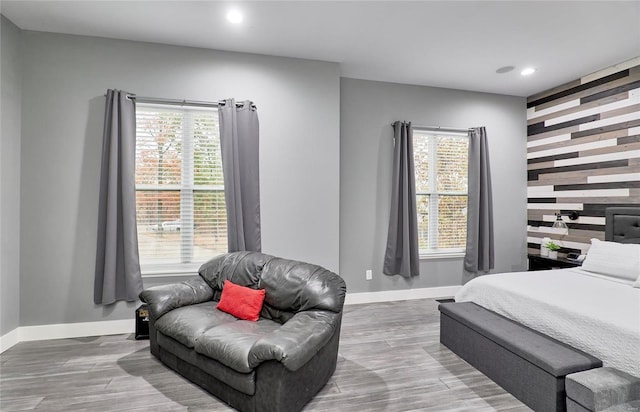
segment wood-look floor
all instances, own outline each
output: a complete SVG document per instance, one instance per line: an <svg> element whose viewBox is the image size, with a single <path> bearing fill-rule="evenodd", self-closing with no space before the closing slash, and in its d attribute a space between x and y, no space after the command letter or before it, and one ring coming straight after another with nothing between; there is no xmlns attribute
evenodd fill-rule
<svg viewBox="0 0 640 412"><path fill-rule="evenodd" d="M439 343L439 317L436 300L426 299L408 301L346 306L344 314L337 370L327 385L306 407L304 411L530 411L524 405ZM148 341L136 341L131 334L98 337L29 342L22 342L0 355L0 410L4 412L23 410L56 411L226 411L232 410L201 389L165 367L149 354Z"/></svg>

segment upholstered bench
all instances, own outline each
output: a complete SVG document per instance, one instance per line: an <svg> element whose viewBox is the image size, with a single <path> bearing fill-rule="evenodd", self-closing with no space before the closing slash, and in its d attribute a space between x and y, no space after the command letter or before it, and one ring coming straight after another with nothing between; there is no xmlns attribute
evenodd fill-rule
<svg viewBox="0 0 640 412"><path fill-rule="evenodd" d="M471 302L441 303L439 309L441 313L440 342L524 403L536 411L566 411L565 390L565 375L603 366L599 359L515 322Z"/></svg>
<svg viewBox="0 0 640 412"><path fill-rule="evenodd" d="M568 412L589 412L602 411L611 412L640 411L640 379L613 368L604 367L567 375L566 380L567 408Z"/></svg>

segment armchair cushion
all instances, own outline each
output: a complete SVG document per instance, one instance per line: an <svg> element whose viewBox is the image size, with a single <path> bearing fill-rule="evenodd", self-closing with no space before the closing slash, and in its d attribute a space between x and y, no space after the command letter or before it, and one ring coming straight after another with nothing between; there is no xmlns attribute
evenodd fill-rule
<svg viewBox="0 0 640 412"><path fill-rule="evenodd" d="M250 350L248 361L252 369L264 361L273 360L280 361L289 371L295 371L310 360L330 339L336 328L339 328L339 315L328 311L308 311L297 313L289 321L276 330L257 341Z"/></svg>
<svg viewBox="0 0 640 412"><path fill-rule="evenodd" d="M292 260L278 258L265 254L253 252L235 252L216 257L202 265L199 270L200 275L210 287L217 291L223 290L225 280L254 289L264 289L266 293L264 305L261 316L280 321L281 318L289 318L289 314L313 309L326 310L334 312L341 312L346 292L346 286L343 280L337 275L319 266Z"/></svg>
<svg viewBox="0 0 640 412"><path fill-rule="evenodd" d="M230 368L242 373L248 373L253 371L253 366L249 365L248 357L251 349L257 341L281 327L279 323L266 319L262 319L256 322L238 320L232 323L223 324L209 330L200 336L197 340L194 348L197 353L216 360Z"/></svg>
<svg viewBox="0 0 640 412"><path fill-rule="evenodd" d="M346 292L345 282L335 274L317 265L278 258L274 258L266 264L260 285L266 292L265 302L276 309L297 312L315 309L339 312L342 308Z"/></svg>
<svg viewBox="0 0 640 412"><path fill-rule="evenodd" d="M199 274L213 289L222 290L226 279L238 285L256 288L260 281L264 266L269 261L275 258L266 254L244 251L226 254L215 257L202 265L199 269Z"/></svg>
<svg viewBox="0 0 640 412"><path fill-rule="evenodd" d="M231 315L216 309L216 302L211 301L200 303L175 309L163 316L155 322L155 328L161 333L174 339L189 348L194 348L196 342L201 336L204 333L210 329L225 324L238 322L238 319Z"/></svg>
<svg viewBox="0 0 640 412"><path fill-rule="evenodd" d="M194 277L194 278L178 283L153 287L142 291L139 296L142 301L148 304L150 310L152 315L155 319L159 319L165 314L177 308L204 302L211 300L213 296L213 290L201 277Z"/></svg>

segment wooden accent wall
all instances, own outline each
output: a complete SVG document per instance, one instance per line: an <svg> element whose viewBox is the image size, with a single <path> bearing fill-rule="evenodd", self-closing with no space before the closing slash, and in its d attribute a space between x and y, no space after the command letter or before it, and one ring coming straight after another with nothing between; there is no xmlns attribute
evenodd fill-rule
<svg viewBox="0 0 640 412"><path fill-rule="evenodd" d="M640 57L527 98L528 138L527 142L528 184L528 252L537 253L543 236L558 240L563 247L562 252L587 251L591 238L604 239L605 207L640 205ZM569 227L568 234L556 233L551 227L555 219L554 212L578 210L580 218L575 221L564 218Z"/></svg>

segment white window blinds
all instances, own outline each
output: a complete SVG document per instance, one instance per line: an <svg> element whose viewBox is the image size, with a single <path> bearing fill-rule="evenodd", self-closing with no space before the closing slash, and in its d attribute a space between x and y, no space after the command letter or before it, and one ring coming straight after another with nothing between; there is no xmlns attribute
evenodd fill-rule
<svg viewBox="0 0 640 412"><path fill-rule="evenodd" d="M217 109L144 104L138 103L136 109L136 200L139 254L143 273L170 271L192 271L201 263L216 255L227 251L226 215Z"/></svg>
<svg viewBox="0 0 640 412"><path fill-rule="evenodd" d="M419 239L419 247L422 254L460 252L464 250L466 241L466 231L468 152L468 135L452 133L437 133L414 129L414 165L415 169Z"/></svg>

